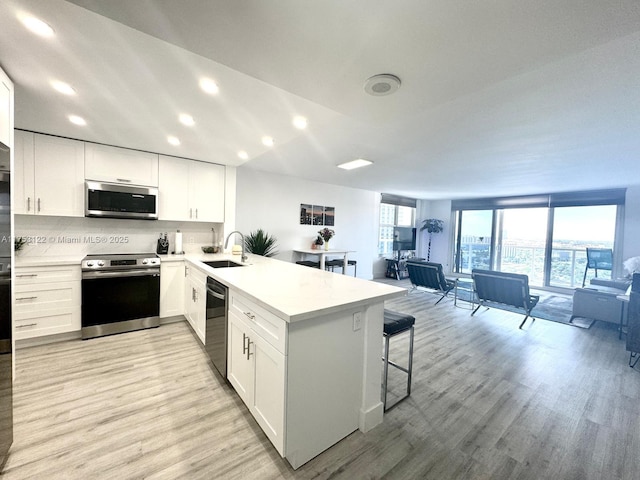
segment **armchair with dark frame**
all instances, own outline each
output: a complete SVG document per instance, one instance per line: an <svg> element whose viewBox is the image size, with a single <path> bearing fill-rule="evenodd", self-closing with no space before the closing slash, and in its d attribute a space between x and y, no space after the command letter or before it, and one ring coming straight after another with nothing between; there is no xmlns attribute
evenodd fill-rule
<svg viewBox="0 0 640 480"><path fill-rule="evenodd" d="M455 288L455 281L445 278L443 268L441 264L437 263L409 259L406 263L407 272L414 290L421 287L434 290L443 296L435 303L437 304L448 295L449 292Z"/></svg>
<svg viewBox="0 0 640 480"><path fill-rule="evenodd" d="M595 269L595 276L598 277L598 270L605 271L612 271L613 263L613 253L612 249L590 248L586 248L587 262L583 278L582 287L585 285L587 274L589 269Z"/></svg>

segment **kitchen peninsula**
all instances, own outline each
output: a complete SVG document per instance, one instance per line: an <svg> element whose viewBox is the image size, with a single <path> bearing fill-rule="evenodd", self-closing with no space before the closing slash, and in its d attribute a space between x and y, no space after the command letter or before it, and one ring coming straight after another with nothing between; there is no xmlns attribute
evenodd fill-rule
<svg viewBox="0 0 640 480"><path fill-rule="evenodd" d="M364 433L382 422L383 410L381 399L381 347L384 300L406 295L405 289L314 269L250 254L246 267L212 268L201 262L224 259L239 262L239 257L230 255L185 255L184 260L187 268L194 268L229 287L228 378L259 424L278 451L295 469L359 428Z"/></svg>

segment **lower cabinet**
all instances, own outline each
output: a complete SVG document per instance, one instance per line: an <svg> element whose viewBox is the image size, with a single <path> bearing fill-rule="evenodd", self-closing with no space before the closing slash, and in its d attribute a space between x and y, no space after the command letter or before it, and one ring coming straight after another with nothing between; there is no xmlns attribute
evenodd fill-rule
<svg viewBox="0 0 640 480"><path fill-rule="evenodd" d="M16 268L14 299L14 338L18 340L48 335L77 331L81 330L81 271L79 266L21 267Z"/></svg>
<svg viewBox="0 0 640 480"><path fill-rule="evenodd" d="M286 325L284 321L268 313L255 313L258 308L242 297L232 294L230 298L228 340L228 379L274 446L281 456L285 455L284 423L285 409L286 356L273 345L281 343L269 337L269 341L258 332L264 332L263 325L281 324L281 331L286 334ZM238 305L245 307L238 313Z"/></svg>
<svg viewBox="0 0 640 480"><path fill-rule="evenodd" d="M184 314L192 328L202 343L205 344L206 312L206 273L196 268L190 264L185 264L185 281Z"/></svg>
<svg viewBox="0 0 640 480"><path fill-rule="evenodd" d="M184 315L184 281L185 277L184 272L184 261L178 261L176 262L161 262L161 268L160 301L160 317L163 318L181 315Z"/></svg>

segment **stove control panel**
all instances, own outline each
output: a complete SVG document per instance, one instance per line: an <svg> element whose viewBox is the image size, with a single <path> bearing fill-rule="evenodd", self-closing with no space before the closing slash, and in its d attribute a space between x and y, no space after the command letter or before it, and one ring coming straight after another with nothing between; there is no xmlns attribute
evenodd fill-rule
<svg viewBox="0 0 640 480"><path fill-rule="evenodd" d="M131 256L123 255L111 256L106 255L102 257L91 258L87 257L82 261L81 266L82 270L95 270L99 269L104 270L143 267L156 267L160 266L160 258L156 257Z"/></svg>

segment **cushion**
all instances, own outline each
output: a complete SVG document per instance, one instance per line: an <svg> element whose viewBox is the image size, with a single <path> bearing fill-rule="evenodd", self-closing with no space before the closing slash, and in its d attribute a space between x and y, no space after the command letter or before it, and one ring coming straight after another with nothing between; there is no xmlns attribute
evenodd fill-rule
<svg viewBox="0 0 640 480"><path fill-rule="evenodd" d="M384 312L384 333L388 335L393 335L408 329L415 324L415 317L408 314L401 313L385 309Z"/></svg>

